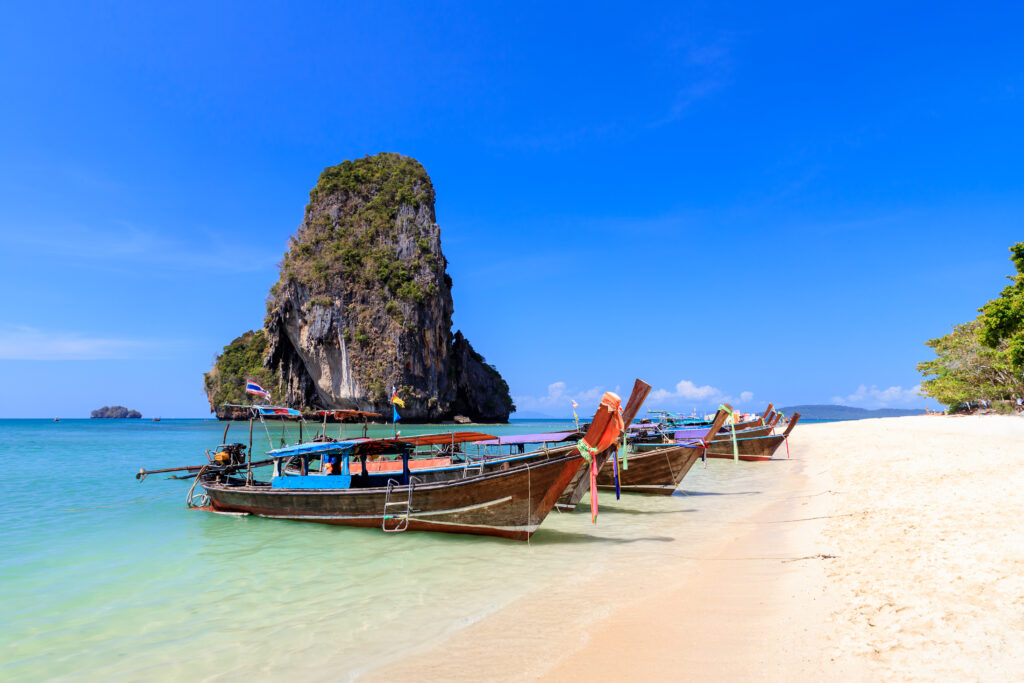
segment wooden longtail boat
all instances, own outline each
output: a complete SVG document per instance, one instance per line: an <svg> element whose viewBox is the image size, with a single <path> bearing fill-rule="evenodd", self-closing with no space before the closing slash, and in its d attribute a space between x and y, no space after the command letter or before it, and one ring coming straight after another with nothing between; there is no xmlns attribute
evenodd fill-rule
<svg viewBox="0 0 1024 683"><path fill-rule="evenodd" d="M628 426L630 433L642 436L645 431L650 442L656 442L658 434L670 435L674 434L679 438L690 438L697 439L703 437L707 429L713 421L704 422L689 422L685 424L675 424L664 422L652 422L632 424ZM763 416L732 425L723 425L719 431L719 435L755 429L771 428L782 417L773 411L773 404L769 404ZM731 406L726 404L726 408L731 410Z"/></svg>
<svg viewBox="0 0 1024 683"><path fill-rule="evenodd" d="M575 509L584 496L590 489L590 473L584 468L567 487L557 502L558 509L564 511L571 511ZM622 415L623 425L628 425L634 419L652 388L649 384L637 378L629 399ZM607 450L595 456L596 468L598 472L597 477L601 477L600 473L609 459L613 450L608 448Z"/></svg>
<svg viewBox="0 0 1024 683"><path fill-rule="evenodd" d="M736 445L739 460L750 461L764 461L771 460L777 449L787 440L800 418L799 412L794 414L782 435L773 435L749 438L737 436ZM732 439L715 439L710 445L707 457L732 459L734 456Z"/></svg>
<svg viewBox="0 0 1024 683"><path fill-rule="evenodd" d="M628 470L619 465L620 491L625 492L649 494L671 495L694 464L705 451L705 446L702 442L691 445L643 444L654 448L628 456ZM599 489L615 490L613 475L612 463L608 461L599 473L597 481ZM725 410L719 410L713 422L705 434L706 438L716 434L729 415Z"/></svg>
<svg viewBox="0 0 1024 683"><path fill-rule="evenodd" d="M422 530L485 535L526 541L531 536L550 511L558 497L584 463L580 455L575 453L558 458L517 468L446 481L421 483L406 469L398 478L393 475L383 485L373 477L368 478L374 485L368 488L288 488L256 483L246 484L244 479L234 478L219 481L201 480L210 500L209 509L220 512L240 512L268 518L307 521L346 526L379 527L386 531ZM307 475L323 479L317 486L325 486L343 478L324 475ZM364 475L356 475L351 481L360 480Z"/></svg>
<svg viewBox="0 0 1024 683"><path fill-rule="evenodd" d="M759 426L751 422L749 427L742 428L738 427L735 431L738 437L746 438L769 435L781 417L778 413L774 413L764 424ZM671 437L676 441L689 441L695 439L703 438L705 434L704 430L688 429L684 430L665 430L666 437ZM713 438L712 441L731 440L732 436L732 429L728 426L723 426Z"/></svg>
<svg viewBox="0 0 1024 683"><path fill-rule="evenodd" d="M410 472L423 481L443 481L479 473L503 470L558 457L577 452L576 442L583 434L576 432L565 432L519 436L496 437L468 432L455 432L441 435L398 437L403 441L416 445L446 445L450 436L455 444L475 443L492 446L519 446L527 444L545 444L542 448L516 454L479 456L463 453L459 457L449 456L409 459ZM622 416L624 420L633 418L640 409L651 389L650 385L637 378ZM589 488L587 473L582 471L573 481L559 501L559 507L575 506ZM402 460L398 460L367 461L366 466L370 472L401 472ZM361 463L352 463L350 467L353 473L361 472ZM546 444L562 443L570 440L574 443L550 447ZM598 457L601 464L605 461L607 454L602 452ZM603 429L603 423L598 423L596 428ZM592 422L587 430L594 427Z"/></svg>
<svg viewBox="0 0 1024 683"><path fill-rule="evenodd" d="M773 404L769 404L764 414L760 417L754 419L741 422L735 424L735 431L742 431L765 426L768 422L772 415L773 408ZM726 425L720 430L724 433L731 433L733 426Z"/></svg>
<svg viewBox="0 0 1024 683"><path fill-rule="evenodd" d="M201 473L196 480L206 490L202 500L194 501L189 491L188 505L211 511L348 526L380 527L385 531L421 530L485 535L524 540L531 536L580 471L591 468L576 447L566 447L569 453L504 469L439 481L424 481L409 469L409 458L414 446L405 440L377 439L303 444L267 453L275 459L274 476L269 483L228 475L221 472ZM621 421L614 430L608 429L617 419L618 397L613 404L603 401L582 443L594 445L595 454L603 453L621 433ZM367 466L368 456L399 453L402 463L402 472L372 472ZM329 463L327 472L309 474L309 460L317 457ZM360 472L353 475L349 461L353 456L359 460ZM298 462L299 474L288 474L289 465Z"/></svg>
<svg viewBox="0 0 1024 683"><path fill-rule="evenodd" d="M467 476L478 473L499 471L561 457L578 452L575 441L571 444L543 448L520 454L504 456L476 458L466 455L460 461L448 456L437 458L409 459L410 472L424 482L443 481ZM555 443L571 438L575 440L580 434L571 432L533 435L522 438L530 440L525 441L515 436L498 438L489 437L485 440L468 439L466 432L456 432L462 443L475 442L486 445L515 445L521 443ZM572 511L589 490L589 470L583 467L572 480L558 500L557 507L563 511ZM622 416L624 421L635 418L651 389L649 383L636 379ZM366 466L370 472L401 472L402 460L383 461L367 461ZM599 467L608 461L611 450L596 455ZM421 445L423 437L401 437ZM352 463L351 468L354 474L361 471L361 464ZM601 429L604 425L596 422L591 424Z"/></svg>

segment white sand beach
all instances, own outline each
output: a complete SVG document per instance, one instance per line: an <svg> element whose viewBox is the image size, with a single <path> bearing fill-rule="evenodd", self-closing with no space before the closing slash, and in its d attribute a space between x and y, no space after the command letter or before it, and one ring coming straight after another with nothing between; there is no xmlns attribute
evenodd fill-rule
<svg viewBox="0 0 1024 683"><path fill-rule="evenodd" d="M1017 680L1024 665L1024 418L988 417L913 417L798 426L791 440L792 458L763 463L711 462L711 467L732 467L769 480L752 502L723 508L735 516L703 521L710 531L697 542L652 544L616 567L553 578L543 587L386 668L369 672L370 679L607 680L756 679L783 680L823 676L860 680ZM693 519L677 516L665 521L656 524L692 525ZM692 471L676 495L685 495ZM612 511L601 523L613 526Z"/></svg>

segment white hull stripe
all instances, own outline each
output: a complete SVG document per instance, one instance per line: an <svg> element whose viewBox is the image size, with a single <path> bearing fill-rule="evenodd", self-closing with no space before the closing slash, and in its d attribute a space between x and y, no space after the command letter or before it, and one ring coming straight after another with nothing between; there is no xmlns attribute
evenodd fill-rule
<svg viewBox="0 0 1024 683"><path fill-rule="evenodd" d="M425 516L447 514L483 508L508 502L512 500L512 496L506 496L506 497L482 503L451 509L426 512L416 512L410 517L420 517Z"/></svg>

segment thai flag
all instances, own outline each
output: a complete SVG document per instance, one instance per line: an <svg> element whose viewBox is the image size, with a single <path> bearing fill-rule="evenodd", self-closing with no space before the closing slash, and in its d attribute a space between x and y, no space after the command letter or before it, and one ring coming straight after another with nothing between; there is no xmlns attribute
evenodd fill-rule
<svg viewBox="0 0 1024 683"><path fill-rule="evenodd" d="M270 394L258 384L254 381L248 380L246 384L246 393L261 396L266 398L270 398Z"/></svg>

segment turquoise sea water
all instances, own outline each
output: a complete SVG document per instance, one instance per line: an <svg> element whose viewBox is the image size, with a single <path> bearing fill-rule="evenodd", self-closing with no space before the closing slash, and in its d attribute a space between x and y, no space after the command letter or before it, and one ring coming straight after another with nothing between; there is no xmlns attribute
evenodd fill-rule
<svg viewBox="0 0 1024 683"><path fill-rule="evenodd" d="M706 470L699 462L673 497L599 495L603 513L593 526L587 513L551 514L529 544L491 538L410 532L402 534L253 518L234 518L187 510L183 501L190 483L153 475L141 484L133 476L139 470L203 463L203 450L221 442L225 423L195 420L0 420L0 530L0 606L0 680L82 679L107 680L258 677L329 680L347 680L482 617L556 577L597 570L609 563L649 560L653 551L668 560L714 532L716 522L756 502L770 488L771 466L711 460ZM525 422L471 429L503 434L558 430L572 423ZM246 441L247 423L234 423L227 439ZM267 449L267 435L256 431L254 459ZM438 430L428 426L402 426L403 434ZM370 434L390 435L390 426L377 426ZM282 427L270 427L275 447ZM298 440L293 424L286 439Z"/></svg>

